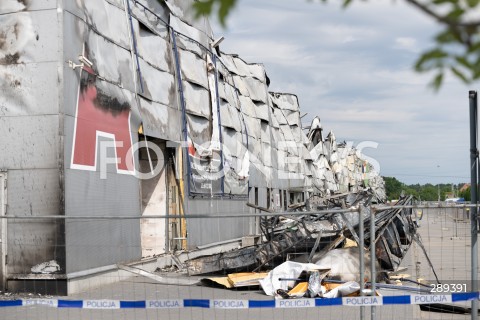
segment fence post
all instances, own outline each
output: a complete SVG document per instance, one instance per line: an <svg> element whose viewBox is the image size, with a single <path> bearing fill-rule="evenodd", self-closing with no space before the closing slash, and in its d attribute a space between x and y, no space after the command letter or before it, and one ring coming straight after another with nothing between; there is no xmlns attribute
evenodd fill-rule
<svg viewBox="0 0 480 320"><path fill-rule="evenodd" d="M371 207L367 208L370 212L370 232L369 230L370 238L370 256L371 280L370 278L371 286L371 295L375 297L376 281L376 251L375 240L376 236L375 227L375 209ZM375 320L376 318L375 311L376 313L376 307L371 305L371 320Z"/></svg>
<svg viewBox="0 0 480 320"><path fill-rule="evenodd" d="M478 272L477 274L478 260L477 234L478 228L477 208L478 200L478 168L477 129L477 92L472 90L469 93L470 129L470 145L471 177L471 203L476 205L471 208L470 218L471 226L471 270L472 292L478 292ZM472 304L471 319L478 320L478 299L473 299Z"/></svg>
<svg viewBox="0 0 480 320"><path fill-rule="evenodd" d="M362 203L359 210L359 241L358 245L359 249L360 275L360 296L364 296L364 288L365 288L364 284L365 264L364 249L365 245L364 244L364 215L367 210L366 206ZM365 307L361 305L360 310L360 319L363 320L365 317Z"/></svg>

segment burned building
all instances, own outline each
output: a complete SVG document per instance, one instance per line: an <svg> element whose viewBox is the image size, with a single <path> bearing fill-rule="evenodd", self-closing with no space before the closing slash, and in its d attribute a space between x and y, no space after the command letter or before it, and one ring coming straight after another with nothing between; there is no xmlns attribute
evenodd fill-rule
<svg viewBox="0 0 480 320"><path fill-rule="evenodd" d="M381 180L352 148L336 143L333 133L324 139L318 117L307 133L302 126L298 98L293 94L268 92L269 80L263 64L247 63L236 55L222 53L213 46L215 38L207 19L193 19L190 1L124 0L89 0L37 1L3 0L0 4L0 203L1 213L9 219L1 219L0 284L13 290L30 285L52 287L61 292L74 292L73 283L77 280L114 269L116 264L134 262L175 250L189 250L201 246L259 233L259 220L241 215L256 210L246 206L247 202L278 212L315 195L325 195L372 186L381 200L384 196ZM187 219L182 217L206 214L230 215L222 219ZM35 267L49 262L56 267L55 272L41 274ZM157 219L166 215L179 218Z"/></svg>

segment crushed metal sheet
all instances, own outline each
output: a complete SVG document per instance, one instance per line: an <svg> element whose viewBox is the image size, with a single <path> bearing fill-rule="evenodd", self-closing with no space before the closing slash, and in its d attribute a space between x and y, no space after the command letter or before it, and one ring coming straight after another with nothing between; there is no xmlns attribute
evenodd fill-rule
<svg viewBox="0 0 480 320"><path fill-rule="evenodd" d="M140 268L123 265L117 265L118 269L122 270L138 275L146 277L162 284L179 285L185 285L189 286L198 284L199 282L198 280L194 280L186 278L177 278L163 277L154 273L144 270Z"/></svg>
<svg viewBox="0 0 480 320"><path fill-rule="evenodd" d="M56 273L61 271L61 269L59 265L55 260L51 260L51 261L41 263L36 265L31 268L31 273L38 274L49 274Z"/></svg>
<svg viewBox="0 0 480 320"><path fill-rule="evenodd" d="M274 93L270 92L270 95L272 99L272 102L277 105L280 109L284 110L299 111L299 107L298 100L297 96L293 94L281 93Z"/></svg>
<svg viewBox="0 0 480 320"><path fill-rule="evenodd" d="M291 297L298 297L298 298L302 297L307 293L308 287L308 282L300 282L292 289L288 292L288 295Z"/></svg>
<svg viewBox="0 0 480 320"><path fill-rule="evenodd" d="M204 278L199 281L206 286L212 287L216 287L219 286L223 288L229 289L233 288L233 287L232 283L228 280L228 277L214 277L210 278Z"/></svg>
<svg viewBox="0 0 480 320"><path fill-rule="evenodd" d="M232 284L235 287L258 286L260 285L260 280L265 278L266 277L268 273L266 272L259 273L251 272L246 272L244 273L239 273L229 274L227 278Z"/></svg>
<svg viewBox="0 0 480 320"><path fill-rule="evenodd" d="M229 274L225 277L214 277L201 279L202 283L209 286L213 286L220 285L220 286L228 289L235 288L255 286L259 286L260 284L259 280L264 279L267 275L267 273L243 272L245 273L237 273Z"/></svg>

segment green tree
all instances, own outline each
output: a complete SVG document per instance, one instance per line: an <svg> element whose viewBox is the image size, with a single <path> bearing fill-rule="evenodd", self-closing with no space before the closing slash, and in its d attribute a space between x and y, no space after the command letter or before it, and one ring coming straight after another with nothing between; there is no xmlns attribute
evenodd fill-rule
<svg viewBox="0 0 480 320"><path fill-rule="evenodd" d="M465 83L470 83L480 78L480 21L478 17L472 18L472 14L480 9L480 0L402 0L424 13L426 17L439 23L440 30L434 39L436 45L419 55L414 67L417 72L433 72L434 76L431 82L432 87L437 89L441 86L445 73L449 72ZM197 16L217 14L219 20L225 27L227 18L237 3L237 0L200 0L193 4ZM356 0L343 0L343 7L346 8ZM325 3L329 0L319 0ZM394 7L391 14L394 14Z"/></svg>
<svg viewBox="0 0 480 320"><path fill-rule="evenodd" d="M471 189L469 186L467 189L459 193L459 197L465 199L465 201L471 201L471 196L470 191L471 193Z"/></svg>

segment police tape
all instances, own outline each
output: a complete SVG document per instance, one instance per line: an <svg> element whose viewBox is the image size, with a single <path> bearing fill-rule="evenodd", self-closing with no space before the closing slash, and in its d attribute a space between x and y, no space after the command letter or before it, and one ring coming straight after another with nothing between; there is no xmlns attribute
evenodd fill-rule
<svg viewBox="0 0 480 320"><path fill-rule="evenodd" d="M107 309L173 309L194 307L203 308L226 309L278 308L302 308L332 306L350 306L354 307L361 306L404 305L412 305L438 303L452 303L480 299L479 292L469 292L465 293L455 293L447 295L415 295L393 296L363 296L359 297L295 299L271 300L239 300L217 299L213 300L205 299L169 299L134 301L110 300L72 300L50 299L32 299L0 300L0 307L43 306L57 308Z"/></svg>

